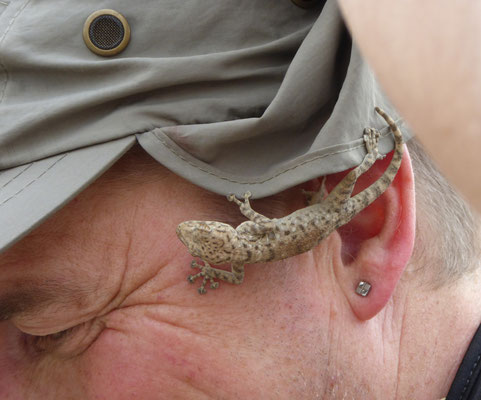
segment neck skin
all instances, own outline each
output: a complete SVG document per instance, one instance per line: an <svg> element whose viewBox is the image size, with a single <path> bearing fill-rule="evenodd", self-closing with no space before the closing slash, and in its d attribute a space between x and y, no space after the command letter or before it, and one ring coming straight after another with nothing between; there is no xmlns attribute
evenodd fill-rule
<svg viewBox="0 0 481 400"><path fill-rule="evenodd" d="M459 280L455 284L434 290L427 289L425 285L407 284L401 281L391 302L376 319L378 328L383 328L383 342L386 353L390 351L392 355L392 363L397 365L397 374L396 387L392 397L396 399L438 399L446 396L461 362L473 336L481 322L481 300L479 293L481 286L481 273L477 272Z"/></svg>

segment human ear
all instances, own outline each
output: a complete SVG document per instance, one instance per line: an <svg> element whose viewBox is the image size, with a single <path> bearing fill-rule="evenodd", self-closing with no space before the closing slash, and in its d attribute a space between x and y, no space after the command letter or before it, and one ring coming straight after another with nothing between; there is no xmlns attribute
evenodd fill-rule
<svg viewBox="0 0 481 400"><path fill-rule="evenodd" d="M340 243L334 255L334 267L339 284L355 315L361 320L367 320L373 317L382 310L391 297L400 278L411 256L414 244L415 228L415 204L414 181L412 166L408 151L405 145L404 153L401 166L393 182L379 198L355 217L347 224L339 228L335 234ZM376 162L373 167L358 180L355 191L357 193L374 183L385 170L389 162L390 156ZM372 286L367 296L363 297L356 293L356 289L361 281L367 282ZM338 180L333 176L331 180Z"/></svg>

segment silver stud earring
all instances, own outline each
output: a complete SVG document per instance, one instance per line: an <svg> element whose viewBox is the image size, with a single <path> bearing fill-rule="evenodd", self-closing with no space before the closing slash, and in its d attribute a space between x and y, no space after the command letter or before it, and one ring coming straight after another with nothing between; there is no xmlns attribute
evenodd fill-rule
<svg viewBox="0 0 481 400"><path fill-rule="evenodd" d="M371 284L365 281L360 281L356 289L356 293L361 296L364 297L366 297L369 293L371 289Z"/></svg>

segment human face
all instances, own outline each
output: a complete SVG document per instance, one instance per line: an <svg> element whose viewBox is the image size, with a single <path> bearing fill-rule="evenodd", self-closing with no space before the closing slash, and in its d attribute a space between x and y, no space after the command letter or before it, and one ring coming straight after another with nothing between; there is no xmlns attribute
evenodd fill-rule
<svg viewBox="0 0 481 400"><path fill-rule="evenodd" d="M246 267L246 281L238 287L221 282L220 288L201 297L186 279L192 258L175 235L176 224L189 219L227 219L239 211L223 198L210 194L163 169L148 172L140 178L124 176L132 165L127 157L59 212L21 241L0 256L0 311L6 321L0 322L0 397L16 399L169 399L314 398L329 379L327 375L329 321L339 317L338 299L328 294L333 278L318 279L319 255L327 253L329 246L329 238L313 253L304 254L282 262ZM281 207L278 211L281 215L292 211ZM291 201L289 207L297 208L303 205Z"/></svg>

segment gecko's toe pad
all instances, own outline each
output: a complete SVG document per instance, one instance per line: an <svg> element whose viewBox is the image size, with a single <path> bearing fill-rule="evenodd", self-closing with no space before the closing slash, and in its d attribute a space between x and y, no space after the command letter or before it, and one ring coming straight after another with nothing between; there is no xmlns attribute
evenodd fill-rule
<svg viewBox="0 0 481 400"><path fill-rule="evenodd" d="M375 154L377 159L378 158L379 158L378 148L378 144L380 139L380 132L375 129L371 128L366 128L363 137L365 144L368 153Z"/></svg>
<svg viewBox="0 0 481 400"><path fill-rule="evenodd" d="M187 281L190 283L194 283L197 278L201 277L203 278L201 286L198 289L199 294L206 294L205 286L208 280L210 283L210 288L215 289L219 287L219 283L214 281L214 277L212 274L212 268L208 265L199 265L195 260L191 262L191 268L196 268L200 269L200 272L196 274L187 276Z"/></svg>

